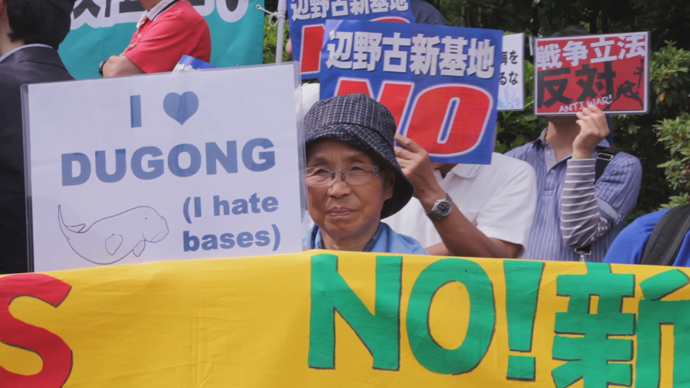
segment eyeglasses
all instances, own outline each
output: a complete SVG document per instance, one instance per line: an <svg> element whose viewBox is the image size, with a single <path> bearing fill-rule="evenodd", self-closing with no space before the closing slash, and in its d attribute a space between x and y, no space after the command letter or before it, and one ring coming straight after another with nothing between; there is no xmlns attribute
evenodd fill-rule
<svg viewBox="0 0 690 388"><path fill-rule="evenodd" d="M381 171L379 167L367 164L353 164L339 171L335 171L324 167L309 167L305 169L306 179L307 186L320 187L330 185L335 179L336 173L341 173L341 179L351 185L361 185L370 181L379 175Z"/></svg>

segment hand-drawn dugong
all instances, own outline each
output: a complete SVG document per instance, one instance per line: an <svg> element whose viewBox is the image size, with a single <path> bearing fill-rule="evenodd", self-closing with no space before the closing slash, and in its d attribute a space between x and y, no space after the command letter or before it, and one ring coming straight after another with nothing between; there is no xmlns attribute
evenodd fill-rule
<svg viewBox="0 0 690 388"><path fill-rule="evenodd" d="M130 252L139 258L146 246L146 242L156 243L164 239L169 231L166 220L153 208L146 206L137 207L112 216L95 221L90 227L85 228L85 223L73 226L67 226L63 219L60 206L58 206L58 220L62 232L73 251L86 260L96 264L113 264L125 258Z"/></svg>

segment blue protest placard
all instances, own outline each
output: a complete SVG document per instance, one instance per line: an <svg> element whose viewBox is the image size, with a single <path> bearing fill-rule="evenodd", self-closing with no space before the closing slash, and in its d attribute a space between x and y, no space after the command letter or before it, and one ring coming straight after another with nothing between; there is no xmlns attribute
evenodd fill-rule
<svg viewBox="0 0 690 388"><path fill-rule="evenodd" d="M489 164L494 146L497 97L499 83L503 32L498 30L476 29L415 24L376 23L358 21L329 21L327 23L322 49L321 98L360 92L372 96L389 108L395 118L399 133L406 135L425 148L435 162Z"/></svg>
<svg viewBox="0 0 690 388"><path fill-rule="evenodd" d="M408 23L414 22L414 18L409 0L288 0L289 4L288 9L290 28L290 35L292 43L293 58L301 63L300 70L303 79L310 79L319 78L321 45L323 38L326 19L343 20L341 19L357 20L399 22Z"/></svg>
<svg viewBox="0 0 690 388"><path fill-rule="evenodd" d="M217 69L218 67L206 62L188 55L183 55L179 62L172 71L173 73L212 69Z"/></svg>

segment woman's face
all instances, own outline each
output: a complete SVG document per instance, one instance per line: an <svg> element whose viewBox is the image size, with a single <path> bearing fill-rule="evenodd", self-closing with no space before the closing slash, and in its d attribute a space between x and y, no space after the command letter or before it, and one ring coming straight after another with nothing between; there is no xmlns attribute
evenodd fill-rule
<svg viewBox="0 0 690 388"><path fill-rule="evenodd" d="M364 235L369 233L373 235L378 227L383 203L393 195L393 179L386 179L386 173L382 173L365 183L358 185L350 185L347 180L343 182L341 173L336 173L335 179L321 187L308 186L308 204L311 217L316 224L332 239L336 241ZM340 171L354 164L362 164L375 165L382 168L367 152L338 141L325 139L310 145L307 151L307 167L321 167L335 171Z"/></svg>

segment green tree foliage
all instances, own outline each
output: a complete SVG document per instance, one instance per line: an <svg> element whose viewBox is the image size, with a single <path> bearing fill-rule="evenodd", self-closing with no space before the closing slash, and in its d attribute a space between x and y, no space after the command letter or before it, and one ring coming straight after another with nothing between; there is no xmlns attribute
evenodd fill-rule
<svg viewBox="0 0 690 388"><path fill-rule="evenodd" d="M264 22L264 34L263 57L263 63L275 63L276 59L277 29L277 24L268 16L266 16ZM289 24L286 19L283 48L289 39ZM285 52L283 52L283 61L290 61L290 56Z"/></svg>
<svg viewBox="0 0 690 388"><path fill-rule="evenodd" d="M536 36L548 36L570 25L582 25L592 33L610 33L640 31L652 31L652 42L655 49L662 47L665 41L676 41L679 48L690 49L690 35L686 33L690 28L690 1L682 0L547 0L429 0L439 8L450 23L457 26L491 28L517 32L528 32Z"/></svg>
<svg viewBox="0 0 690 388"><path fill-rule="evenodd" d="M690 52L675 48L671 43L667 47L654 54L651 75L652 81L652 92L656 95L655 104L656 111L665 117L653 127L658 133L660 143L662 143L667 151L667 160L659 166L665 169L665 175L671 194L671 202L663 207L667 207L690 202L690 198L688 194L690 190L690 119L689 112L690 102L688 94L690 90Z"/></svg>
<svg viewBox="0 0 690 388"><path fill-rule="evenodd" d="M690 90L690 52L678 48L671 42L652 55L650 65L650 112L646 115L621 115L613 117L613 125L617 143L622 148L637 156L643 164L643 178L637 215L656 210L660 205L668 202L670 196L675 197L671 203L680 204L678 196L683 195L687 203L687 192L690 187L687 183L688 160L683 160L683 153L690 153L690 136L687 122L689 103L688 94ZM666 167L666 177L662 172L658 167Z"/></svg>
<svg viewBox="0 0 690 388"><path fill-rule="evenodd" d="M660 124L655 127L659 132L660 136L660 141L664 143L670 154L670 160L658 166L665 168L665 175L671 190L675 194L670 197L670 202L661 207L671 207L686 203L690 203L690 197L688 193L690 186L690 121L685 114L673 119L664 119Z"/></svg>

